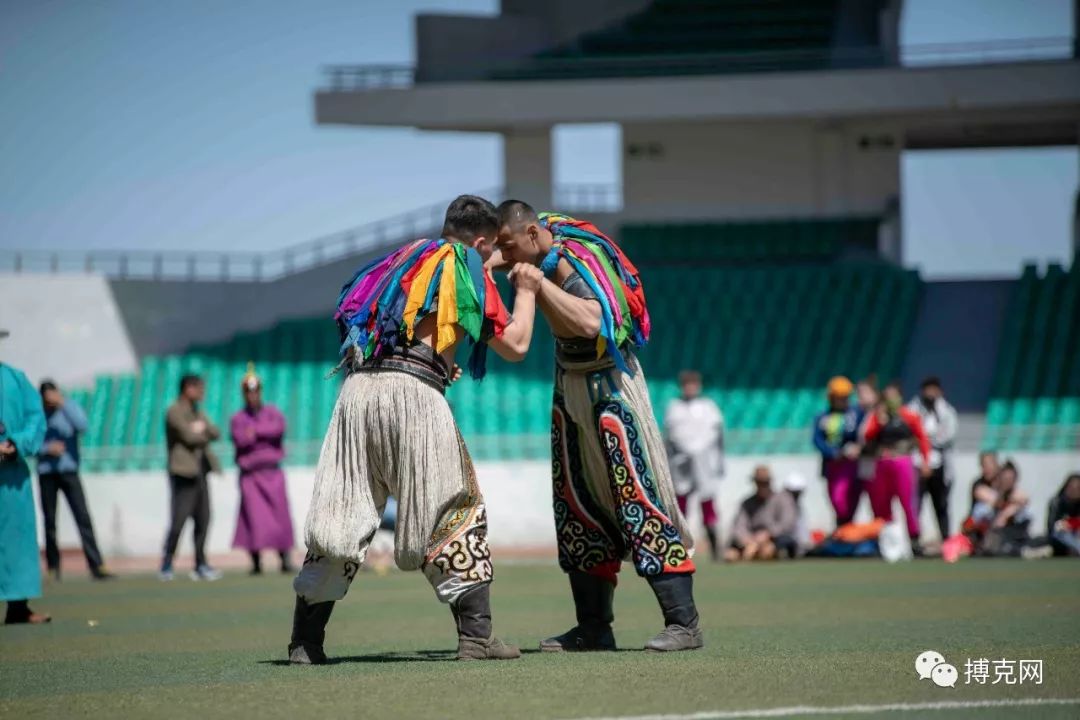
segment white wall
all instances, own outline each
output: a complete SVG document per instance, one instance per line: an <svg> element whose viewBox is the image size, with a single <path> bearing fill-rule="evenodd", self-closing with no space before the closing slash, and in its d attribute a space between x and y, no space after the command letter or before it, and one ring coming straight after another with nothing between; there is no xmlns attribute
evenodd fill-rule
<svg viewBox="0 0 1080 720"><path fill-rule="evenodd" d="M137 360L108 282L101 276L82 274L65 275L0 273L0 328L11 331L11 337L0 341L0 360L23 370L34 384L48 376L63 386L85 386L92 382L95 374L133 372L137 366Z"/></svg>
<svg viewBox="0 0 1080 720"><path fill-rule="evenodd" d="M165 472L87 475L83 479L101 550L108 556L159 554L168 522L168 493ZM551 514L549 465L545 462L522 463L478 463L477 471L489 507L490 541L495 548L553 548L554 529ZM1041 535L1047 503L1069 472L1080 471L1080 454L1021 454L1014 456L1022 471L1021 484L1032 495L1033 533ZM833 523L822 481L817 479L818 458L814 455L769 457L768 462L778 483L791 472L801 473L811 481L802 503L810 528L832 529ZM224 552L230 548L239 499L234 471L212 478L213 516L208 544L211 552ZM728 475L722 485L720 500L725 535L739 502L751 491L750 476L755 458L729 458ZM977 455L967 452L956 459L957 479L951 498L953 531L957 528L969 509L969 487L977 472ZM295 468L288 471L289 493L298 540L302 543L302 528L310 497L313 478L313 468ZM78 548L78 537L66 506L61 503L59 535L61 547ZM923 514L924 540L937 536L928 499ZM190 524L178 550L184 563L191 554ZM866 518L870 513L865 498L859 512ZM696 510L690 516L696 527Z"/></svg>
<svg viewBox="0 0 1080 720"><path fill-rule="evenodd" d="M623 186L625 214L632 219L750 218L864 214L882 214L889 199L898 196L900 187L899 159L900 129L882 124L852 124L805 121L801 122L623 124ZM861 147L864 137L873 143L867 147Z"/></svg>

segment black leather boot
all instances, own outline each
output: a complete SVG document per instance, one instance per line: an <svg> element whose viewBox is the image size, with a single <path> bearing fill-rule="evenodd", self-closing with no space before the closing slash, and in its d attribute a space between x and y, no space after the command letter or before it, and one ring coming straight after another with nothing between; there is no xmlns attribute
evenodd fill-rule
<svg viewBox="0 0 1080 720"><path fill-rule="evenodd" d="M490 584L486 583L470 590L462 595L450 606L455 620L458 634L457 660L515 659L520 657L520 651L516 646L505 644L493 635L490 605Z"/></svg>
<svg viewBox="0 0 1080 720"><path fill-rule="evenodd" d="M646 650L661 652L697 649L703 646L702 633L698 626L698 616L693 597L693 575L689 573L652 575L647 579L656 596L664 616L665 629L648 641L645 646Z"/></svg>
<svg viewBox="0 0 1080 720"><path fill-rule="evenodd" d="M614 585L602 578L582 572L575 571L568 574L574 601L578 624L567 632L541 641L540 650L549 652L572 651L604 651L617 649L612 629Z"/></svg>
<svg viewBox="0 0 1080 720"><path fill-rule="evenodd" d="M328 661L323 648L325 630L335 603L331 601L311 604L297 595L295 607L291 640L288 650L290 662L294 664L323 664Z"/></svg>

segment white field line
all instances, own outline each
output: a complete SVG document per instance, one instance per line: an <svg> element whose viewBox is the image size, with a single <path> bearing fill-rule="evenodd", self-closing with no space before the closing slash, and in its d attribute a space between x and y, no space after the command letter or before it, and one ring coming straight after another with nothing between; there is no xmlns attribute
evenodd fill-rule
<svg viewBox="0 0 1080 720"><path fill-rule="evenodd" d="M890 712L906 712L936 710L969 709L1007 707L1024 707L1062 705L1080 705L1080 698L1069 698L1049 699L1034 698L1030 699L1011 699L976 701L946 701L921 703L863 704L827 707L815 706L799 706L723 711L708 711L686 714L665 714L577 718L574 720L734 720L796 716L859 714L874 714Z"/></svg>

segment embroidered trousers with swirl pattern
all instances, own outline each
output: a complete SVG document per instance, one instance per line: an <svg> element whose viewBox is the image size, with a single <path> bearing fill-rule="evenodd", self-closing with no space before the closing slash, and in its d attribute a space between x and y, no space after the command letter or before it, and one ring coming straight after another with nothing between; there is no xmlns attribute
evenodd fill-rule
<svg viewBox="0 0 1080 720"><path fill-rule="evenodd" d="M566 572L584 571L614 582L622 560L629 558L640 576L693 572L692 542L677 504L661 439L637 361L631 357L638 373L632 379L607 363L597 363L598 367L580 368L557 367L551 426L553 501L560 567Z"/></svg>

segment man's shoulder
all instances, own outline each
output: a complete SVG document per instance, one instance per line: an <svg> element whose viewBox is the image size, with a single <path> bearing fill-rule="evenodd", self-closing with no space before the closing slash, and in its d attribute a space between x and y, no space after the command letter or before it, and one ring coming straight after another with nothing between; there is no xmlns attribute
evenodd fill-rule
<svg viewBox="0 0 1080 720"><path fill-rule="evenodd" d="M20 369L5 363L0 364L0 372L7 371L14 379L16 383L32 386L27 375Z"/></svg>

